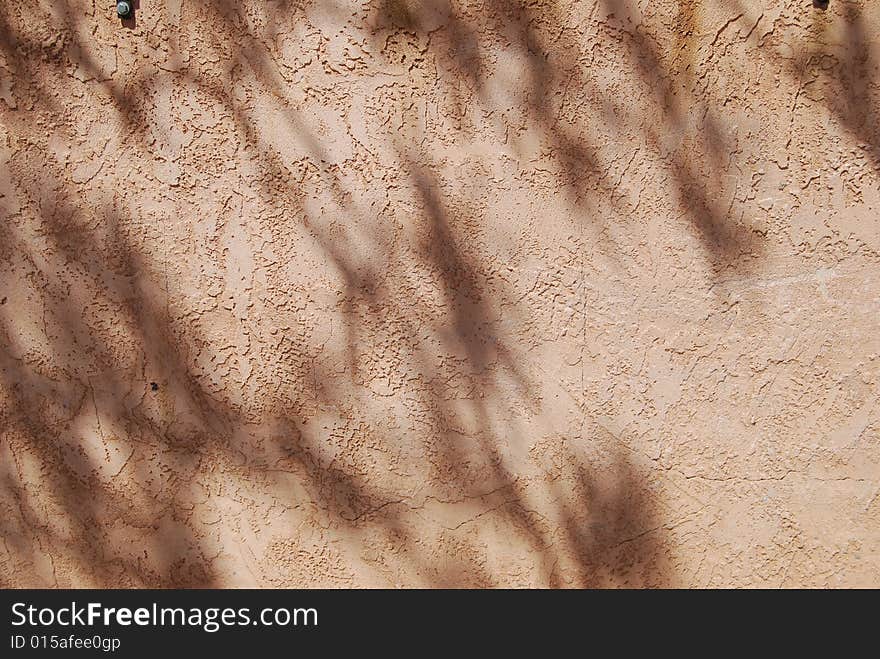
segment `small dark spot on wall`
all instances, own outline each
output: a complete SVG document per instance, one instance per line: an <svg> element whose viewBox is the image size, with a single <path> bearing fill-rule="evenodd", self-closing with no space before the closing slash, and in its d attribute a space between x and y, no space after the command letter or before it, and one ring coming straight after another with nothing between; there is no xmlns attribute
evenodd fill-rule
<svg viewBox="0 0 880 659"><path fill-rule="evenodd" d="M0 298L0 305L5 305L7 301L7 297L4 296L1 300Z"/></svg>
<svg viewBox="0 0 880 659"><path fill-rule="evenodd" d="M150 385L152 391L158 391L159 387L159 385L155 382L151 382Z"/></svg>
<svg viewBox="0 0 880 659"><path fill-rule="evenodd" d="M829 0L813 0L813 6L814 8L823 9L821 10L827 9L829 2Z"/></svg>

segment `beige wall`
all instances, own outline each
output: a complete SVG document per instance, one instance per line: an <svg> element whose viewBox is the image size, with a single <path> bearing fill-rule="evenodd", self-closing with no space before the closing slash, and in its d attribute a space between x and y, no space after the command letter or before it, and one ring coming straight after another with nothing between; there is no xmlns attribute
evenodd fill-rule
<svg viewBox="0 0 880 659"><path fill-rule="evenodd" d="M0 583L4 586L819 586L880 585L880 278L880 8L876 2L833 0L825 11L804 0L629 1L377 0L370 2L141 0L133 25L121 25L108 2L0 0Z"/></svg>

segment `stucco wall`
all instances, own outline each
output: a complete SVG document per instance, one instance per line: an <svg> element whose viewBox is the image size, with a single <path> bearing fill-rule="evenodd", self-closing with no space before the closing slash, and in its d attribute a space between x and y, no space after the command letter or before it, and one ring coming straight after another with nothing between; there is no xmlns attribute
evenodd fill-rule
<svg viewBox="0 0 880 659"><path fill-rule="evenodd" d="M0 0L0 583L4 586L793 586L880 585L880 280L880 7L876 2L833 0L825 10L802 0L627 1L377 0L372 2L140 0L134 21L118 22L111 2Z"/></svg>

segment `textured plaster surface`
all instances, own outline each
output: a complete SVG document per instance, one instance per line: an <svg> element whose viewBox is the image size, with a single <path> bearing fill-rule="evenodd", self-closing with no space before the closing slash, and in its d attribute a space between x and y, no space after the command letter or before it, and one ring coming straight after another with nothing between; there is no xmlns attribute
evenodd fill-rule
<svg viewBox="0 0 880 659"><path fill-rule="evenodd" d="M390 1L361 2L140 0L134 21L116 21L110 1L0 1L0 585L18 586L880 586L880 126L880 7L876 2L832 0L825 11L806 0Z"/></svg>

